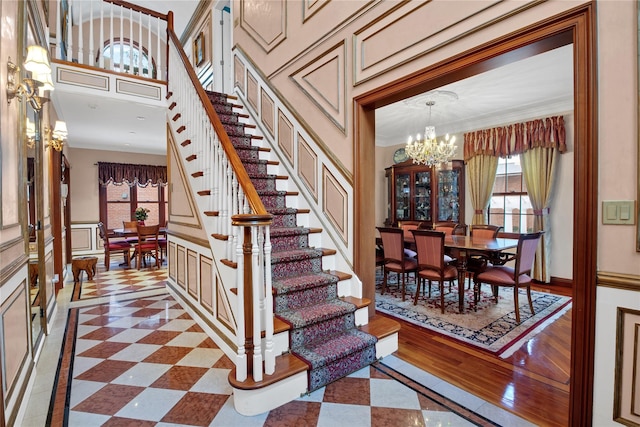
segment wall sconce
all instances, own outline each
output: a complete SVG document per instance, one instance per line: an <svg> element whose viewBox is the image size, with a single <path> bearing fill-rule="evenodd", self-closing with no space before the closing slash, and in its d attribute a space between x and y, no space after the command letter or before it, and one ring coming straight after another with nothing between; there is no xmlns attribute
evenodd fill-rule
<svg viewBox="0 0 640 427"><path fill-rule="evenodd" d="M52 131L49 127L45 128L45 146L53 148L58 151L62 151L63 147L65 141L67 136L67 132L66 123L63 121L57 120L54 128Z"/></svg>
<svg viewBox="0 0 640 427"><path fill-rule="evenodd" d="M51 79L51 69L47 51L44 47L37 45L28 46L27 53L27 57L24 63L24 68L32 73L32 78L24 78L20 84L16 84L16 77L19 67L14 64L9 57L7 64L7 78L6 91L8 104L10 104L12 99L18 96L20 101L24 97L36 111L40 111L43 105L48 99L40 96L38 92L41 87L44 90L53 90L53 85Z"/></svg>

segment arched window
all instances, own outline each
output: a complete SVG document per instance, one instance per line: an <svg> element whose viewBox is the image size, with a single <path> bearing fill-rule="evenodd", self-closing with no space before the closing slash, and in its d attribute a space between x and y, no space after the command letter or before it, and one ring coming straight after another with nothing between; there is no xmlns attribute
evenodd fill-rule
<svg viewBox="0 0 640 427"><path fill-rule="evenodd" d="M137 42L130 43L128 39L121 40L117 38L113 40L105 42L102 52L104 59L104 68L119 72L132 74L150 78L156 78L156 72L155 61L151 60L151 69L149 65L150 61L148 56L147 49L143 47L141 51ZM95 63L98 64L100 59L99 52ZM139 59L142 69L142 73L138 69ZM133 73L129 70L133 66Z"/></svg>

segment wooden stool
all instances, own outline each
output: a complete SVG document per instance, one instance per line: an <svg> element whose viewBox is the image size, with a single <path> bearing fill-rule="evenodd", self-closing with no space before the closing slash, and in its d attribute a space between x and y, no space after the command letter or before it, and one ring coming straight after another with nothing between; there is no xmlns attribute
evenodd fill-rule
<svg viewBox="0 0 640 427"><path fill-rule="evenodd" d="M77 257L72 259L72 269L74 280L74 284L79 281L80 273L84 270L87 274L88 280L93 280L93 276L96 274L97 262L98 257L92 256L84 256L82 257Z"/></svg>
<svg viewBox="0 0 640 427"><path fill-rule="evenodd" d="M36 287L38 279L39 268L39 264L37 260L30 260L28 266L28 271L30 286L32 287Z"/></svg>

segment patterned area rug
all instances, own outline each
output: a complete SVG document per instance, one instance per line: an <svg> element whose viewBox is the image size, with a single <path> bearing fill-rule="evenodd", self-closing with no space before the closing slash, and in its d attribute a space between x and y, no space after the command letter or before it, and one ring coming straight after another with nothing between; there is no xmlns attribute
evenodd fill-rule
<svg viewBox="0 0 640 427"><path fill-rule="evenodd" d="M456 282L449 291L449 285L445 284L445 313L441 315L439 285L432 284L431 296L421 292L417 305L413 305L416 286L411 274L406 286L407 290L406 301L402 301L400 287L397 283L396 274L390 273L389 283L384 295L380 294L382 287L382 275L379 271L376 275L376 309L382 312L459 340L505 358L509 356L524 343L571 308L571 298L547 293L531 291L535 315L531 315L525 290L519 290L519 300L521 324L516 324L512 289L501 288L497 304L493 296L490 286L483 284L480 300L476 308L473 302L473 289L465 289L465 312L461 314L458 310L458 290Z"/></svg>

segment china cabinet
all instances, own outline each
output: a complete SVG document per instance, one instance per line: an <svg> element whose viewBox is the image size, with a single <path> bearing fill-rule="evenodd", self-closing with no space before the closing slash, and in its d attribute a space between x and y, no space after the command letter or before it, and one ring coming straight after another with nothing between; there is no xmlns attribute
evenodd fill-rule
<svg viewBox="0 0 640 427"><path fill-rule="evenodd" d="M425 222L430 227L437 222L450 221L464 224L464 201L465 189L464 162L460 160L452 160L450 167L438 169L429 166L414 164L412 160L408 160L389 167L385 169L388 192L388 210L386 224L396 226L399 221L418 221Z"/></svg>

